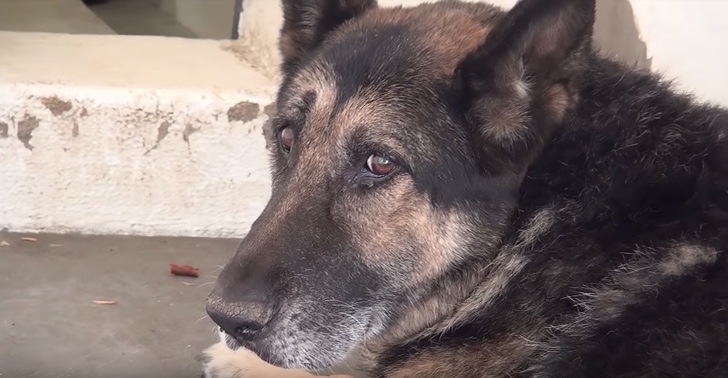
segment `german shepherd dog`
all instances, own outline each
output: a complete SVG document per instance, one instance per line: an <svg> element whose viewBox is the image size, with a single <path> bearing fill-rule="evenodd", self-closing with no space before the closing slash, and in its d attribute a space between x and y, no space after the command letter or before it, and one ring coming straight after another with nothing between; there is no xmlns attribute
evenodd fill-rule
<svg viewBox="0 0 728 378"><path fill-rule="evenodd" d="M379 8L373 0L283 0L284 22L280 37L283 77L270 139L273 183L271 200L220 275L207 303L208 314L219 325L224 341L206 351L206 377L304 377L357 354L368 377L715 377L728 375L728 111L676 92L659 77L599 57L592 44L595 0L523 0L508 12L487 4L445 1L408 8Z"/></svg>

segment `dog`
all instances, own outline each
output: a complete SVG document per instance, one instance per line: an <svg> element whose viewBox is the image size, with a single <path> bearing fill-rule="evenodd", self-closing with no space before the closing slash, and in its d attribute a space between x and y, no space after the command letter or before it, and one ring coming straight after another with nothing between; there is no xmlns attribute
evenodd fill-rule
<svg viewBox="0 0 728 378"><path fill-rule="evenodd" d="M678 92L658 75L634 69L601 57L592 43L595 0L521 0L509 12L483 3L443 1L406 8L379 8L374 0L283 0L284 22L281 30L282 78L270 139L272 190L270 201L220 275L207 301L207 313L220 328L223 341L205 352L205 377L309 377L355 354L367 377L688 377L728 376L728 111Z"/></svg>

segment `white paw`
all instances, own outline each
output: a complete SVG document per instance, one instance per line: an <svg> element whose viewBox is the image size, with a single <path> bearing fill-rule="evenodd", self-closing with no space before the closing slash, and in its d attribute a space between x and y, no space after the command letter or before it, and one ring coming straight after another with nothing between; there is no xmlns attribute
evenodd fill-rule
<svg viewBox="0 0 728 378"><path fill-rule="evenodd" d="M241 348L237 350L232 350L223 342L219 342L204 351L202 359L204 364L203 377L208 378L309 378L316 376L304 371L279 368L264 361L251 351Z"/></svg>
<svg viewBox="0 0 728 378"><path fill-rule="evenodd" d="M229 349L223 341L213 345L203 352L203 359L204 363L203 374L203 378L243 378L256 376L251 373L251 369L255 369L256 364L264 364L264 361L260 360L255 354L245 349L233 350Z"/></svg>

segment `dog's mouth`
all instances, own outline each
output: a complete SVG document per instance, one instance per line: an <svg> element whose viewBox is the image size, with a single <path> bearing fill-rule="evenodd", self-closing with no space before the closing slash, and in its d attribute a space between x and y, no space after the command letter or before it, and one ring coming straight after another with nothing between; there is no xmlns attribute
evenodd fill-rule
<svg viewBox="0 0 728 378"><path fill-rule="evenodd" d="M224 341L228 348L232 350L237 350L244 347L238 340L231 336L227 334L221 329L218 330L221 334Z"/></svg>
<svg viewBox="0 0 728 378"><path fill-rule="evenodd" d="M357 346L365 342L373 331L373 324L371 318L364 321L357 320L356 323L362 328L359 334L347 334L346 328L333 326L327 330L332 332L326 335L298 335L310 340L303 341L297 337L291 337L291 333L283 330L279 333L289 335L280 340L273 330L269 330L268 335L252 340L239 339L219 329L221 340L232 350L245 349L252 352L265 362L283 368L291 368L304 369L308 371L315 371L328 368L341 362ZM350 341L336 347L326 340L346 341ZM309 347L301 347L305 344Z"/></svg>
<svg viewBox="0 0 728 378"><path fill-rule="evenodd" d="M284 361L268 351L257 344L253 342L242 341L228 334L221 330L219 330L221 337L229 349L233 350L244 349L251 351L264 361L270 364L281 367L286 367Z"/></svg>

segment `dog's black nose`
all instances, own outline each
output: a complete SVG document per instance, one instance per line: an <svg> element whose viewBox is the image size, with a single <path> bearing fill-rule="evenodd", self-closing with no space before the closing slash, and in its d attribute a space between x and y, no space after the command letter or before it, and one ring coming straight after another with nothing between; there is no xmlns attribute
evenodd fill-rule
<svg viewBox="0 0 728 378"><path fill-rule="evenodd" d="M251 340L256 337L271 320L274 316L277 305L269 283L269 276L258 271L254 273L247 269L236 271L231 267L226 267L221 274L212 293L207 297L206 309L209 316L224 332L238 339Z"/></svg>
<svg viewBox="0 0 728 378"><path fill-rule="evenodd" d="M210 317L221 329L225 333L238 339L249 340L254 339L270 320L272 312L262 307L258 304L250 303L225 303L216 299L210 298L207 303L207 312Z"/></svg>

